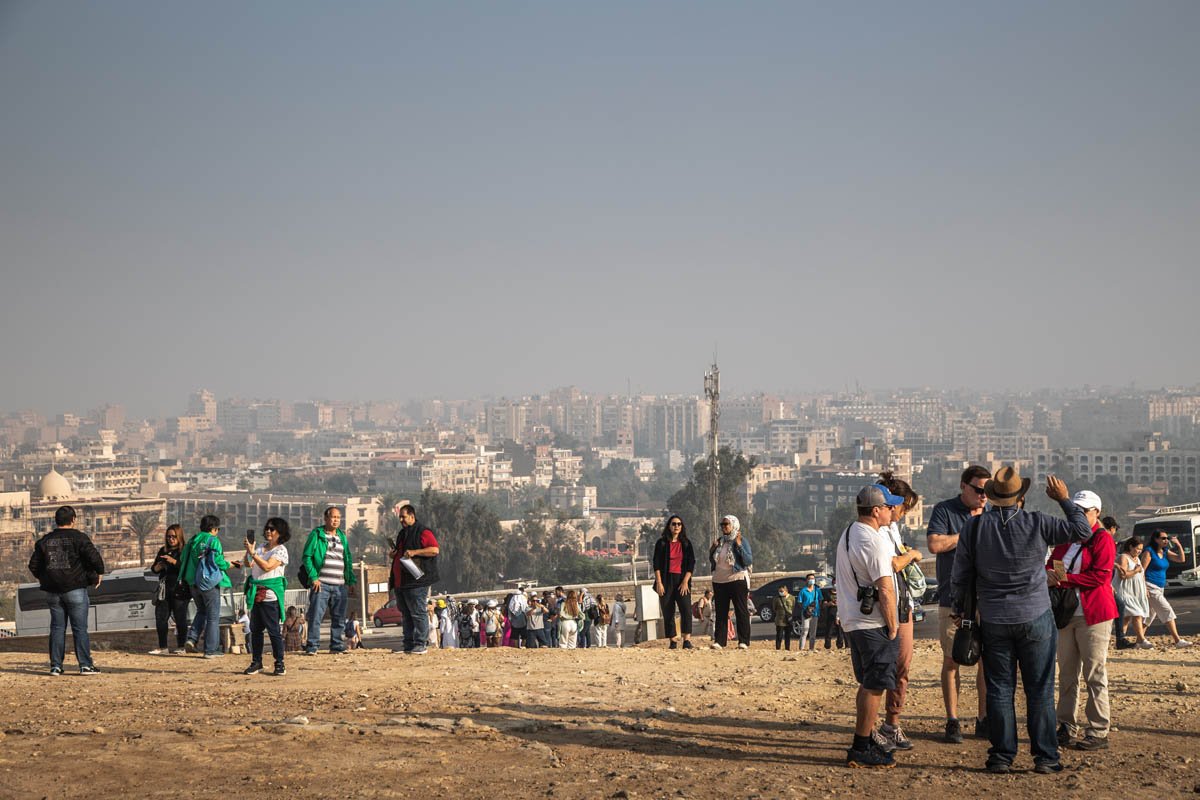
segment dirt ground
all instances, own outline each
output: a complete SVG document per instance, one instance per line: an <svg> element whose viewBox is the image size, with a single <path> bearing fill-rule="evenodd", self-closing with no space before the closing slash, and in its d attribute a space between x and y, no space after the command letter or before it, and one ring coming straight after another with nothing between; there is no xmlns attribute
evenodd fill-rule
<svg viewBox="0 0 1200 800"><path fill-rule="evenodd" d="M1109 751L1091 754L1064 750L1065 772L1054 776L1035 775L1023 737L1016 773L1005 777L981 773L987 742L969 737L957 747L936 741L943 725L936 644L918 641L905 725L916 746L891 770L850 770L843 762L853 723L854 684L847 651L782 654L757 641L751 651L670 651L660 642L619 650L444 650L413 658L374 648L340 656L289 657L286 677L240 675L249 659L96 653L102 676L78 677L70 654L66 676L50 678L42 656L0 653L0 796L17 798L282 796L304 798L373 797L490 798L863 797L932 796L951 788L962 798L997 792L1006 798L1063 797L1173 797L1200 791L1196 752L1200 744L1200 650L1113 651L1109 667L1114 724ZM975 704L973 675L964 684L964 709Z"/></svg>

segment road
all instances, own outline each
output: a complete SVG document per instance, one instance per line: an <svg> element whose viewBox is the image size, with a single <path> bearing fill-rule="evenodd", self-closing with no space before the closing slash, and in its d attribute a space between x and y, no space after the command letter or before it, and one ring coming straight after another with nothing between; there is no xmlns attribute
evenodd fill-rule
<svg viewBox="0 0 1200 800"><path fill-rule="evenodd" d="M1200 639L1200 590L1170 590L1167 595L1178 616L1177 625L1181 636ZM365 646L371 648L401 648L401 631L399 627L367 628L364 638ZM915 639L936 639L938 627L938 608L926 606L927 618L916 625ZM752 640L773 642L775 635L774 623L764 623L753 617ZM1166 636L1166 628L1157 621L1149 634L1153 636ZM631 646L633 638L633 630L631 626L626 636L626 646ZM326 625L323 642L328 642L328 629Z"/></svg>

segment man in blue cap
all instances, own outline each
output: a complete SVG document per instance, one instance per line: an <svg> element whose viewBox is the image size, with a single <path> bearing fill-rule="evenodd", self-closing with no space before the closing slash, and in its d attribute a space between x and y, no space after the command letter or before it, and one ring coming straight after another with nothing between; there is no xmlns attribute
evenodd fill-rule
<svg viewBox="0 0 1200 800"><path fill-rule="evenodd" d="M892 561L894 552L890 536L880 530L891 522L891 508L903 505L904 498L892 494L882 485L863 486L856 498L857 520L847 527L838 541L836 553L836 575L839 587L838 616L849 640L855 677L859 685L856 701L856 722L852 746L847 752L847 765L853 767L884 768L895 767L895 757L871 736L885 692L896 687L898 647L898 595Z"/></svg>

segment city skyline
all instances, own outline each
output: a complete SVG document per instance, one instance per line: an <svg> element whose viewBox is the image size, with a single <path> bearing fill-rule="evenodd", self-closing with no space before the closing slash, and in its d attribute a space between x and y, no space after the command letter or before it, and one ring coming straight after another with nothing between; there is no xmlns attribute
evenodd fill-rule
<svg viewBox="0 0 1200 800"><path fill-rule="evenodd" d="M19 2L0 6L0 93L9 101L0 140L0 235L7 302L0 333L18 363L0 391L0 409L78 410L120 401L134 414L166 414L199 385L226 396L384 398L510 396L549 386L693 394L715 349L728 386L788 395L895 383L988 390L1103 385L1169 386L1194 381L1191 326L1200 212L1199 108L1194 94L1200 7L1188 2L1126 3L822 7L802 4L408 5L346 9L307 3L149 7L121 2L83 8Z"/></svg>

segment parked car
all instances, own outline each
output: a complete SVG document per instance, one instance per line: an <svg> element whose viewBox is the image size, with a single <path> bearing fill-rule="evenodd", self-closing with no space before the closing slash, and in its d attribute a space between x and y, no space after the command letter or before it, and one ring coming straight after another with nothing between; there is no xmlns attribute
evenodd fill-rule
<svg viewBox="0 0 1200 800"><path fill-rule="evenodd" d="M396 600L393 598L384 606L376 610L372 616L373 624L376 628L382 627L386 625L402 625L403 614L396 606Z"/></svg>
<svg viewBox="0 0 1200 800"><path fill-rule="evenodd" d="M750 592L750 598L759 617L764 622L769 622L773 620L772 601L777 594L780 586L786 585L793 596L806 586L806 574L774 580ZM821 574L816 576L816 585L822 589L831 584L831 580L825 575Z"/></svg>

